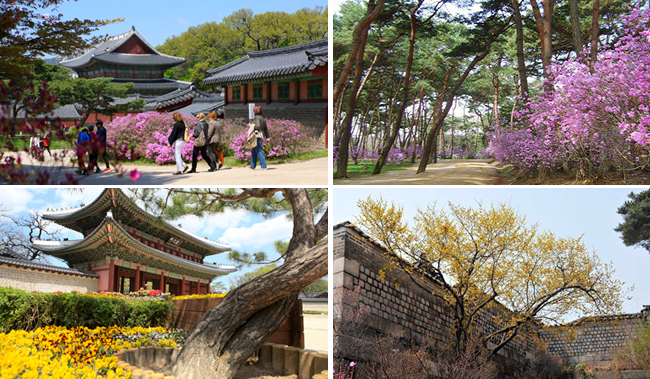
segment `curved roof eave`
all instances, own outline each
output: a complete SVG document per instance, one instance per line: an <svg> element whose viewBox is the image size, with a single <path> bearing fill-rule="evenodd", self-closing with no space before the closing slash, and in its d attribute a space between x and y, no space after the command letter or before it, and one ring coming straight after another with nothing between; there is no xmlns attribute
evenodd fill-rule
<svg viewBox="0 0 650 379"><path fill-rule="evenodd" d="M98 232L105 224L110 223L125 236L129 242L139 247L148 251L163 260L174 262L189 269L202 271L205 273L223 275L237 271L235 266L218 265L218 266L200 263L187 260L150 247L137 240L122 228L113 218L109 211L109 215L89 234L83 239L71 241L45 241L37 240L31 245L38 250L52 254L65 252L65 251L83 244L88 244L96 241L97 239L106 238L105 235L97 236Z"/></svg>
<svg viewBox="0 0 650 379"><path fill-rule="evenodd" d="M188 235L194 243L198 243L206 247L218 250L221 252L231 251L230 246L203 238L182 228L179 228L166 221L164 227L182 235ZM110 196L109 191L110 193L111 188L106 188L91 204L67 210L67 208L64 212L52 211L47 211L41 216L45 219L53 221L61 221L68 217L72 217L90 207L104 196ZM153 217L139 207L137 203L128 198L119 188L114 188L117 192L117 194L123 196L134 205L138 212L149 218Z"/></svg>

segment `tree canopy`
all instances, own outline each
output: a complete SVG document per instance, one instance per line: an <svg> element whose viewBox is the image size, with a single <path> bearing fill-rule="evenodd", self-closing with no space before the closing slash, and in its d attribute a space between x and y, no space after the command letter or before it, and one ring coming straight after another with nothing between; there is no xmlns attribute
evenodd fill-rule
<svg viewBox="0 0 650 379"><path fill-rule="evenodd" d="M187 62L179 66L167 70L166 77L194 82L198 87L203 87L202 81L206 76L206 71L233 61L243 56L250 50L265 50L296 45L325 38L327 37L327 10L317 6L313 9L304 8L292 13L270 11L255 15L251 9L241 9L224 18L221 23L214 21L191 27L179 36L170 37L161 45L156 48L163 53L186 58Z"/></svg>
<svg viewBox="0 0 650 379"><path fill-rule="evenodd" d="M493 355L508 344L529 322L560 323L569 315L600 315L619 311L622 303L621 294L623 283L613 278L611 265L601 263L596 253L587 249L580 237L560 237L549 231L540 231L537 225L529 225L524 217L506 204L498 204L487 207L480 204L473 208L448 204L448 212L434 204L419 210L411 225L404 221L402 208L383 200L370 198L358 201L359 211L355 223L386 248L390 263L383 270L385 277L394 269L416 277L429 277L439 284L443 294L432 293L447 304L452 311L454 327L454 345L462 352L468 341L477 334L477 320L486 311L501 304L512 312L506 317L494 318L495 330L488 334L479 336L480 345L489 347Z"/></svg>
<svg viewBox="0 0 650 379"><path fill-rule="evenodd" d="M626 246L641 246L650 252L650 190L646 190L638 193L631 193L627 196L631 199L627 201L616 211L623 217L623 221L614 229L621 234L621 238Z"/></svg>

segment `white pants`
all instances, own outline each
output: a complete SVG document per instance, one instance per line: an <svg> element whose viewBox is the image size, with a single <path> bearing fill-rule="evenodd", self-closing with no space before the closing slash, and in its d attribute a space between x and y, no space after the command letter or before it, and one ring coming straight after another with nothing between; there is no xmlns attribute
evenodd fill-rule
<svg viewBox="0 0 650 379"><path fill-rule="evenodd" d="M182 172L185 165L185 164L182 159L181 152L181 150L184 144L184 140L182 138L177 140L176 140L174 144L174 156L175 158L177 171L178 171Z"/></svg>

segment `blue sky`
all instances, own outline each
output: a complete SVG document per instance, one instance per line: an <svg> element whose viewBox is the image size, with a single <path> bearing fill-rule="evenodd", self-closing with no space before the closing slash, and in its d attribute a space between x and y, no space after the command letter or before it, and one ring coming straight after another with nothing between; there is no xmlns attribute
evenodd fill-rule
<svg viewBox="0 0 650 379"><path fill-rule="evenodd" d="M485 205L495 202L507 202L525 216L530 223L538 223L541 230L548 230L560 236L569 237L583 236L586 246L596 251L603 262L612 262L616 271L615 277L626 282L627 286L635 286L634 290L628 294L633 298L624 302L624 312L629 313L639 312L644 304L650 304L650 253L642 248L626 247L622 242L619 234L613 230L623 219L615 212L624 202L630 192L639 192L647 188L608 188L592 187L570 188L506 188L502 187L484 188L473 187L459 188L448 188L336 188L331 195L332 203L333 224L353 220L358 213L357 200L371 195L375 197L380 195L385 199L404 206L406 220L412 219L418 208L437 201L437 206L445 206L450 201L455 204L470 206L476 205L479 200Z"/></svg>
<svg viewBox="0 0 650 379"><path fill-rule="evenodd" d="M88 20L125 18L123 22L108 25L100 28L96 35L117 35L130 30L132 25L151 45L156 46L162 44L168 38L183 33L191 26L195 26L212 21L221 22L223 18L243 8L251 9L255 14L264 13L268 11L283 11L291 14L302 8L327 7L328 0L250 0L239 2L226 1L190 0L185 1L119 0L102 1L92 0L66 1L58 6L58 10L45 9L42 13L57 14L63 14L65 20L77 18L81 20Z"/></svg>
<svg viewBox="0 0 650 379"><path fill-rule="evenodd" d="M183 228L201 236L216 241L229 244L233 250L253 253L261 251L266 252L271 260L279 257L273 245L274 240L288 241L292 233L292 221L282 214L269 219L241 210L235 211L229 210L224 213L201 218L194 216L187 216L173 221L173 224L181 224ZM88 204L102 192L104 188L90 187L84 187L83 193L73 192L62 188L58 189L47 189L3 188L0 192L0 206L7 208L12 214L26 214L31 210L43 212L48 208L57 208L78 207L81 203ZM63 233L62 237L73 239L84 238L81 234L59 226L52 223L52 228L60 229ZM223 253L208 257L205 262L212 263L233 264L225 258L227 253ZM228 279L233 276L239 276L245 272L255 270L256 266L215 279L229 286ZM56 258L51 257L50 262L60 266L67 266L64 262Z"/></svg>

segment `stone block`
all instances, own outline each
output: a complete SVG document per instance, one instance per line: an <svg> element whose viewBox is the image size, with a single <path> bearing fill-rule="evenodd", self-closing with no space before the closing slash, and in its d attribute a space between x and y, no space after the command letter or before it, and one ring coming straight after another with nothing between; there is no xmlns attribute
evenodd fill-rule
<svg viewBox="0 0 650 379"><path fill-rule="evenodd" d="M344 271L345 265L345 260L347 260L343 257L339 257L341 258L334 259L333 262L333 274L336 274L341 272Z"/></svg>
<svg viewBox="0 0 650 379"><path fill-rule="evenodd" d="M268 343L264 343L260 348L258 364L265 365L273 362L273 355L272 348L273 344Z"/></svg>
<svg viewBox="0 0 650 379"><path fill-rule="evenodd" d="M272 349L272 366L274 371L279 374L283 372L284 366L284 348L288 345L278 344L273 344Z"/></svg>
<svg viewBox="0 0 650 379"><path fill-rule="evenodd" d="M312 366L313 364L314 352L302 350L299 355L298 375L298 379L310 379L313 373Z"/></svg>
<svg viewBox="0 0 650 379"><path fill-rule="evenodd" d="M301 349L293 347L286 347L284 350L284 362L283 375L297 375L299 371L299 354Z"/></svg>
<svg viewBox="0 0 650 379"><path fill-rule="evenodd" d="M622 371L620 372L621 376L625 379L650 379L650 371L634 370L631 370L627 371Z"/></svg>
<svg viewBox="0 0 650 379"><path fill-rule="evenodd" d="M313 372L318 373L325 370L325 371L328 370L328 355L326 354L318 353L314 353L313 364Z"/></svg>

